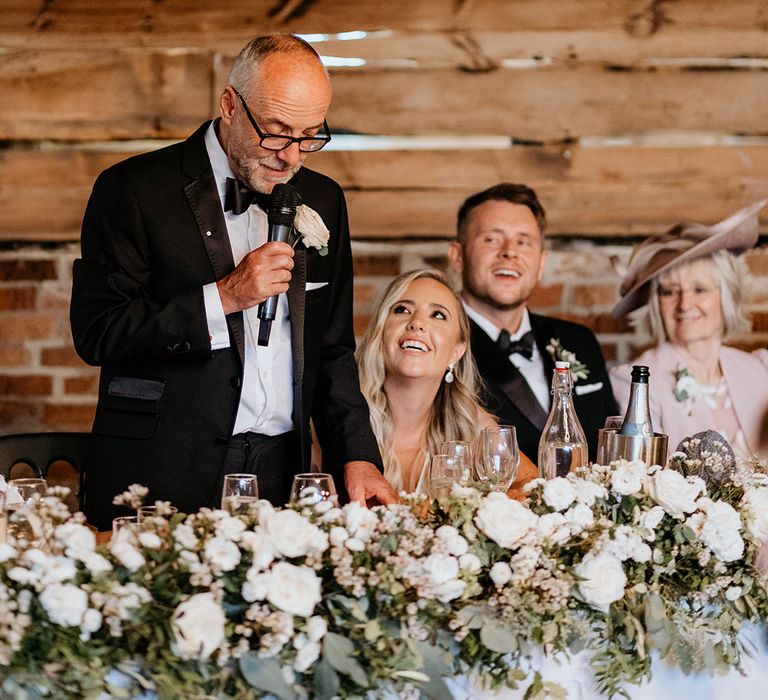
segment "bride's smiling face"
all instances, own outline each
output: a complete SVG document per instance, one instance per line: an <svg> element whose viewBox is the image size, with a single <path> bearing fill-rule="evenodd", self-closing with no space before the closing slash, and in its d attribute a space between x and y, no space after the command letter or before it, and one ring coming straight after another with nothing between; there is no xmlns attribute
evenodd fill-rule
<svg viewBox="0 0 768 700"><path fill-rule="evenodd" d="M391 305L383 330L384 363L387 376L415 379L427 378L442 379L449 365L458 361L466 349L466 343L460 340L459 312L458 304L452 292L437 280L426 278L418 278L411 283L402 296Z"/></svg>

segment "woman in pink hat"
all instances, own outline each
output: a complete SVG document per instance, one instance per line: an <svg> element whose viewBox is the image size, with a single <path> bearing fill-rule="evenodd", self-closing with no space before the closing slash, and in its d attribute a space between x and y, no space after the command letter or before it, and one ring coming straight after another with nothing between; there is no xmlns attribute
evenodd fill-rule
<svg viewBox="0 0 768 700"><path fill-rule="evenodd" d="M650 393L652 418L655 431L668 434L671 451L686 437L707 429L717 430L729 441L739 461L750 461L755 455L768 458L768 352L764 349L749 353L724 345L724 341L749 330L750 324L742 309L742 283L745 273L740 254L754 246L758 238L758 213L768 200L762 200L742 209L713 227L692 223L678 224L663 236L646 239L634 250L621 287L622 298L613 310L614 317L636 310L633 321L647 326L657 345L640 355L631 363L649 366L651 375ZM612 368L610 374L614 393L620 407L627 406L631 377L630 364Z"/></svg>

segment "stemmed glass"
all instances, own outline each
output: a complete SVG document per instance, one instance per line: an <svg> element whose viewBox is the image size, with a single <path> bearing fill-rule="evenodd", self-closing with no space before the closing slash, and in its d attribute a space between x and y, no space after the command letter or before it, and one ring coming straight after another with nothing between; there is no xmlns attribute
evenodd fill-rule
<svg viewBox="0 0 768 700"><path fill-rule="evenodd" d="M515 427L501 425L483 428L480 437L480 450L481 454L477 466L478 475L481 480L487 481L493 490L506 492L513 482L519 469L520 459Z"/></svg>
<svg viewBox="0 0 768 700"><path fill-rule="evenodd" d="M338 499L336 489L331 475L326 473L301 473L294 476L290 494L290 502L294 504L305 505L314 505L325 500L329 500L335 503Z"/></svg>
<svg viewBox="0 0 768 700"><path fill-rule="evenodd" d="M9 480L7 488L5 505L7 513L7 537L13 539L22 548L32 545L39 533L35 533L35 526L36 518L27 517L25 513L25 506L31 505L45 495L47 490L47 484L44 478L21 478Z"/></svg>
<svg viewBox="0 0 768 700"><path fill-rule="evenodd" d="M461 459L449 454L439 454L433 456L430 467L428 484L427 488L428 494L431 499L439 499L449 496L454 483L461 481L464 476L464 467Z"/></svg>
<svg viewBox="0 0 768 700"><path fill-rule="evenodd" d="M462 478L466 479L470 476L473 466L473 458L471 446L468 441L446 441L440 446L439 454L445 454L451 456L457 461L462 473Z"/></svg>
<svg viewBox="0 0 768 700"><path fill-rule="evenodd" d="M259 498L257 478L254 474L238 473L224 475L224 482L222 492L221 508L228 511L233 514L248 514L250 504L256 502Z"/></svg>

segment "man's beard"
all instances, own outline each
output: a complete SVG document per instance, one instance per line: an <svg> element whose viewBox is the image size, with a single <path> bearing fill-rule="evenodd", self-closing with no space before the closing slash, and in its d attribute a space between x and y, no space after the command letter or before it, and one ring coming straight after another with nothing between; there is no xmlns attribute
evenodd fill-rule
<svg viewBox="0 0 768 700"><path fill-rule="evenodd" d="M491 308L501 311L511 311L525 305L530 295L530 293L524 297L520 296L511 301L503 301L493 297L491 292L478 290L472 279L465 275L462 281L463 289L471 295L472 297Z"/></svg>
<svg viewBox="0 0 768 700"><path fill-rule="evenodd" d="M238 134L233 134L233 141L229 155L234 175L254 191L265 193L269 193L275 184L288 182L298 171L302 165L301 161L294 166L287 166L275 153L257 159L249 156L240 139ZM266 176L269 167L290 171L287 176L276 178Z"/></svg>

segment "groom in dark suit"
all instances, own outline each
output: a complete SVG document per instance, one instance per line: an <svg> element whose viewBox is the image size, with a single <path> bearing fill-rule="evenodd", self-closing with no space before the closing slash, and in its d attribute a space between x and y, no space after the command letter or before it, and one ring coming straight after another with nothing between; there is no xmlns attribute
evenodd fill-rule
<svg viewBox="0 0 768 700"><path fill-rule="evenodd" d="M537 463L538 443L551 406L550 386L555 360L569 360L574 374L574 406L589 443L590 460L595 458L598 433L607 416L615 414L617 409L600 347L592 331L582 325L529 312L527 303L542 274L546 258L544 247L545 212L534 191L523 185L502 183L469 197L459 209L457 225L457 241L451 244L449 257L454 268L462 273L462 296L471 324L471 344L473 355L486 386L483 403L502 423L516 426L520 449Z"/></svg>
<svg viewBox="0 0 768 700"><path fill-rule="evenodd" d="M331 140L325 119L332 95L328 76L314 48L294 36L265 36L249 42L236 59L220 98L220 116L179 144L130 159L108 169L98 177L85 214L82 231L82 258L74 263L71 321L76 350L86 362L102 367L92 450L85 481L85 510L90 521L103 529L113 516L112 497L134 482L149 486L149 500L166 499L185 512L218 504L223 476L233 472L257 473L260 494L278 505L286 502L293 474L309 469L311 416L324 447L324 469L345 482L350 499L392 501L397 498L379 471L381 460L358 383L352 325L352 264L345 200L337 183L301 166L307 156ZM269 242L266 203L275 184L289 182L303 199L295 223L297 241ZM259 345L258 305L270 296L279 296L268 346Z"/></svg>

